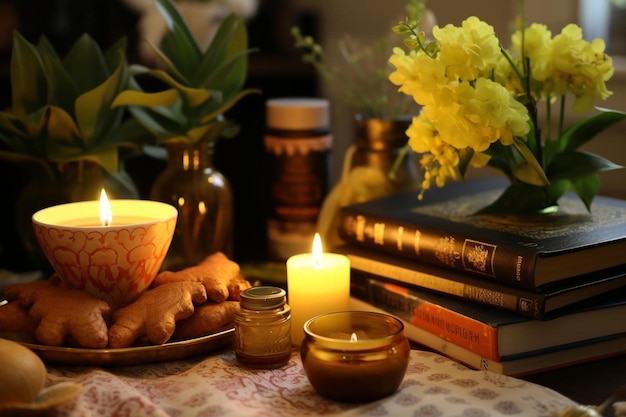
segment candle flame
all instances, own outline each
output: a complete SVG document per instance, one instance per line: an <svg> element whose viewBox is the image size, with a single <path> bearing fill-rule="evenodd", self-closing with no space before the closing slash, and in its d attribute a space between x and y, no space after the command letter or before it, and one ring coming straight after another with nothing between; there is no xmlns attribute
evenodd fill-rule
<svg viewBox="0 0 626 417"><path fill-rule="evenodd" d="M357 337L356 333L353 332L351 335L350 340L350 342L356 342L358 341L358 337Z"/></svg>
<svg viewBox="0 0 626 417"><path fill-rule="evenodd" d="M314 237L312 249L312 253L313 263L315 267L321 267L323 263L322 248L321 238L319 234L320 233L316 233Z"/></svg>
<svg viewBox="0 0 626 417"><path fill-rule="evenodd" d="M104 189L102 189L100 199L100 221L103 226L109 226L112 222L112 212L108 198Z"/></svg>

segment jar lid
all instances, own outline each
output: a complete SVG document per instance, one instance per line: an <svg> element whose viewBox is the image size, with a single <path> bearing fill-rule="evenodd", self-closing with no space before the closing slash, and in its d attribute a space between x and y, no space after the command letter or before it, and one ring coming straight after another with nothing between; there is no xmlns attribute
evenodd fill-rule
<svg viewBox="0 0 626 417"><path fill-rule="evenodd" d="M246 289L241 294L241 299L240 303L242 308L253 310L269 310L282 307L286 302L286 292L282 288L269 286L260 286Z"/></svg>
<svg viewBox="0 0 626 417"><path fill-rule="evenodd" d="M266 101L266 120L268 128L282 129L305 130L313 130L329 127L329 100L320 98L275 98Z"/></svg>

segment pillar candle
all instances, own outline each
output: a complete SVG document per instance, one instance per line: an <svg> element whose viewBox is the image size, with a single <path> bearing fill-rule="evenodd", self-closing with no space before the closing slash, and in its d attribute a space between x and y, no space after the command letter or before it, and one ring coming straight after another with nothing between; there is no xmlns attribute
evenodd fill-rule
<svg viewBox="0 0 626 417"><path fill-rule="evenodd" d="M288 302L291 308L292 314L291 336L292 344L300 345L304 337L303 324L309 319L320 314L338 311L349 310L350 288L350 263L348 258L342 254L326 253L322 252L320 236L316 233L312 253L294 255L287 260L287 276Z"/></svg>

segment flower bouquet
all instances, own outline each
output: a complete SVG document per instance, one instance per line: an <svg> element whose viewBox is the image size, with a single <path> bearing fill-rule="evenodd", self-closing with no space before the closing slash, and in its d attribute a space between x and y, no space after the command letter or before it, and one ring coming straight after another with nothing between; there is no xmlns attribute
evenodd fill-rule
<svg viewBox="0 0 626 417"><path fill-rule="evenodd" d="M520 14L517 20L517 30L512 34L510 50L503 48L492 27L476 17L468 17L460 26L433 27L433 40L428 40L415 21L407 19L394 27L393 31L404 36L404 45L409 49L395 48L389 62L396 68L389 76L390 81L399 87L399 92L411 96L421 108L419 115L415 116L407 132L411 149L421 155L420 164L425 173L419 198L434 184L442 188L447 181L463 178L469 166L496 168L509 178L510 184L497 200L480 210L479 214L525 214L557 210L560 197L570 190L576 193L589 211L600 186L599 173L622 167L598 155L580 150L582 146L608 127L626 118L626 113L602 108L566 128L564 118L567 101L573 96L573 111L592 111L594 100L603 100L611 95L605 84L613 74L612 58L604 53L605 43L600 38L589 42L583 39L581 27L569 23L554 37L545 25L536 23L526 26L524 18L524 2L520 0ZM542 108L546 113L540 118Z"/></svg>

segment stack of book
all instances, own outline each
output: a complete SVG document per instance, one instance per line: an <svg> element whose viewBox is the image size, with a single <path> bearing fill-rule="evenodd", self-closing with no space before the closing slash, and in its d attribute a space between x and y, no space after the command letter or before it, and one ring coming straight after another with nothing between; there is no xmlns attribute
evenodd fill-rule
<svg viewBox="0 0 626 417"><path fill-rule="evenodd" d="M626 201L597 196L589 213L576 196L562 198L557 212L532 216L499 216L473 215L477 210L497 198L507 184L497 178L484 178L465 183L450 184L441 189L428 191L421 202L414 191L402 193L340 208L339 234L346 244L334 249L350 257L352 271L351 291L355 308L379 310L394 314L405 322L405 332L411 340L473 367L517 376L596 359L626 353L626 257Z"/></svg>

